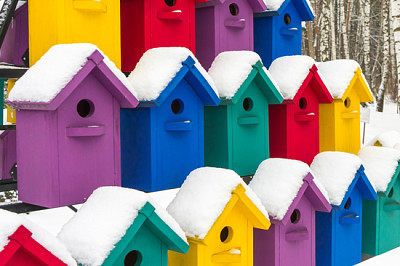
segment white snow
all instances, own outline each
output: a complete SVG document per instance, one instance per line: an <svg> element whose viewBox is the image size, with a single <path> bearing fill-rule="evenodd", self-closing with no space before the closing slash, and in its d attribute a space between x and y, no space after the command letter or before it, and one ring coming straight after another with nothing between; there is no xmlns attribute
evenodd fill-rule
<svg viewBox="0 0 400 266"><path fill-rule="evenodd" d="M311 165L310 164L311 171L316 180L320 181L328 193L330 203L337 206L341 205L342 201L358 170L362 164L361 158L353 154L341 152L323 152L317 155L316 155Z"/></svg>
<svg viewBox="0 0 400 266"><path fill-rule="evenodd" d="M331 93L334 98L342 98L342 97L349 85L355 74L355 72L360 66L356 61L352 60L340 59L342 60L336 60L320 63L317 65L319 72L324 78L324 82L328 89Z"/></svg>
<svg viewBox="0 0 400 266"><path fill-rule="evenodd" d="M77 265L76 263L63 244L54 236L39 226L24 218L24 216L18 215L4 210L0 210L0 251L2 251L9 241L8 238L11 235L22 225L32 232L32 238L61 260L68 265Z"/></svg>
<svg viewBox="0 0 400 266"><path fill-rule="evenodd" d="M159 48L153 48L145 52L128 78L137 93L137 97L139 101L152 101L158 98L158 97L176 75L182 67L182 63L190 56L196 61L195 66L205 78L218 96L218 94L214 82L189 49L181 47L163 47Z"/></svg>
<svg viewBox="0 0 400 266"><path fill-rule="evenodd" d="M271 75L278 85L281 93L286 100L290 100L294 98L305 79L309 73L311 68L315 63L314 59L310 57L302 55L297 55L293 56L286 56L275 59L270 66L269 71Z"/></svg>
<svg viewBox="0 0 400 266"><path fill-rule="evenodd" d="M259 166L249 186L260 199L262 203L272 218L279 220L283 219L290 206L297 195L299 190L303 184L303 178L311 171L308 165L300 161L287 159L275 158L271 158L263 161Z"/></svg>
<svg viewBox="0 0 400 266"><path fill-rule="evenodd" d="M279 9L281 6L285 1L286 0L263 0L267 7L267 10L275 11L279 10ZM309 0L306 0L307 4L309 7L312 13L314 14L314 12L311 4Z"/></svg>
<svg viewBox="0 0 400 266"><path fill-rule="evenodd" d="M400 151L391 148L371 146L368 146L363 148L359 151L358 156L360 157L365 168L365 172L367 176L378 192L385 192L388 186L391 181L399 162L400 158Z"/></svg>
<svg viewBox="0 0 400 266"><path fill-rule="evenodd" d="M204 239L207 234L217 219L222 213L232 196L232 192L240 183L246 190L246 194L263 214L268 218L268 214L257 197L234 171L227 169L208 167L203 167L192 171L186 179L176 196L168 207L167 210L175 219L180 225L188 237Z"/></svg>
<svg viewBox="0 0 400 266"><path fill-rule="evenodd" d="M399 143L400 143L400 132L396 130L389 130L391 131L386 131L381 133L377 135L370 141L368 143L366 146L373 146L377 141L384 147L394 148L395 145Z"/></svg>
<svg viewBox="0 0 400 266"><path fill-rule="evenodd" d="M253 69L253 65L255 65L258 61L262 62L262 61L258 54L254 52L250 51L229 51L227 52L223 52L218 55L213 62L208 72L211 77L214 81L219 94L220 98L230 99L234 97L236 93L241 86L246 80ZM266 73L269 78L270 76L268 72L265 67L263 69Z"/></svg>
<svg viewBox="0 0 400 266"><path fill-rule="evenodd" d="M400 247L393 249L382 254L369 259L358 264L356 265L361 266L397 266L400 259Z"/></svg>
<svg viewBox="0 0 400 266"><path fill-rule="evenodd" d="M84 64L88 61L88 57L96 50L102 53L104 57L103 61L108 67L131 93L136 96L134 89L125 76L99 49L94 44L81 43L79 44L61 44L51 47L48 52L19 79L11 91L8 98L9 102L41 102L46 103L51 101L72 79L82 68Z"/></svg>
<svg viewBox="0 0 400 266"><path fill-rule="evenodd" d="M102 187L95 190L89 198L83 205L73 218L64 225L58 237L66 246L78 263L90 265L101 265L132 224L136 218L140 209L149 201L156 209L157 215L168 225L186 242L185 235L176 222L170 217L166 211L159 207L157 203L147 194L143 192L131 189L118 187Z"/></svg>

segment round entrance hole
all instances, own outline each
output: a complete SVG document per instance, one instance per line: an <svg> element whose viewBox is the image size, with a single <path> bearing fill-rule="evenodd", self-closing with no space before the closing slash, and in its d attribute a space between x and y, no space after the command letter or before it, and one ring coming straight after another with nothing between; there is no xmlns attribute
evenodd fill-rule
<svg viewBox="0 0 400 266"><path fill-rule="evenodd" d="M124 266L139 266L141 264L142 260L142 255L136 250L132 250L134 251L130 251L126 256L124 260Z"/></svg>
<svg viewBox="0 0 400 266"><path fill-rule="evenodd" d="M94 110L94 106L92 102L88 100L84 99L80 101L79 101L77 105L77 110L78 114L82 117L87 117L93 114Z"/></svg>
<svg viewBox="0 0 400 266"><path fill-rule="evenodd" d="M231 15L236 16L237 16L239 12L239 8L237 4L233 3L229 5L229 10L231 14Z"/></svg>
<svg viewBox="0 0 400 266"><path fill-rule="evenodd" d="M393 188L392 188L389 193L388 196L389 198L393 197L393 192L394 194Z"/></svg>
<svg viewBox="0 0 400 266"><path fill-rule="evenodd" d="M225 227L221 230L220 237L221 242L226 243L227 243L232 240L233 235L232 228L228 226Z"/></svg>
<svg viewBox="0 0 400 266"><path fill-rule="evenodd" d="M345 204L344 207L344 209L348 210L349 208L350 210L351 204L351 198L348 198L348 199Z"/></svg>
<svg viewBox="0 0 400 266"><path fill-rule="evenodd" d="M300 97L299 104L300 109L305 110L307 106L307 102L306 98L302 97L301 99Z"/></svg>
<svg viewBox="0 0 400 266"><path fill-rule="evenodd" d="M176 0L164 0L166 4L167 5L171 7L175 5L176 4Z"/></svg>
<svg viewBox="0 0 400 266"><path fill-rule="evenodd" d="M289 14L285 14L284 17L284 22L287 26L288 25L291 23L291 18Z"/></svg>
<svg viewBox="0 0 400 266"><path fill-rule="evenodd" d="M245 98L243 102L243 107L245 111L251 111L253 107L253 102L251 98Z"/></svg>
<svg viewBox="0 0 400 266"><path fill-rule="evenodd" d="M351 101L349 97L347 97L344 102L345 107L348 108L351 106Z"/></svg>
<svg viewBox="0 0 400 266"><path fill-rule="evenodd" d="M295 209L291 215L290 217L291 223L295 224L299 222L298 221L300 220L300 211L297 209Z"/></svg>
<svg viewBox="0 0 400 266"><path fill-rule="evenodd" d="M172 101L171 105L171 109L173 113L177 115L178 114L182 113L184 108L184 104L183 104L182 100L178 99L176 99Z"/></svg>

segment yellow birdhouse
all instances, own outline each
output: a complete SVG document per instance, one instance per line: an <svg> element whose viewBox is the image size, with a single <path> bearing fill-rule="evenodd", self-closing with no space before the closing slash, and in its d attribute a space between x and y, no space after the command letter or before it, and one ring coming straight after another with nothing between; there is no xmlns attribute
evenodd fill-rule
<svg viewBox="0 0 400 266"><path fill-rule="evenodd" d="M121 63L120 18L120 0L30 0L28 3L29 21L29 59L31 67L36 62L53 46L57 44L80 43L91 43L97 45L120 69Z"/></svg>
<svg viewBox="0 0 400 266"><path fill-rule="evenodd" d="M180 266L202 266L225 265L235 266L244 265L249 266L253 265L253 228L268 229L270 225L268 214L255 194L240 178L233 170L205 167L194 170L187 178L174 199L168 207L168 211L175 219L185 232L190 246L189 250L185 255L169 251L169 265Z"/></svg>
<svg viewBox="0 0 400 266"><path fill-rule="evenodd" d="M320 109L320 152L327 151L339 151L357 154L361 146L360 135L360 103L373 101L372 95L364 76L358 63L352 60L336 60L325 62L318 65L319 72L324 79L325 84L331 93L334 99L331 104L320 104L319 111Z"/></svg>

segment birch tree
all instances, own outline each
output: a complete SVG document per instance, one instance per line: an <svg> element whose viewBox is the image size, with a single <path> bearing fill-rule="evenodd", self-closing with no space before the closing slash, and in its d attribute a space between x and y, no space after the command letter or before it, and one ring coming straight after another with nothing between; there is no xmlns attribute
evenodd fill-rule
<svg viewBox="0 0 400 266"><path fill-rule="evenodd" d="M394 41L395 55L397 66L397 84L398 88L397 99L398 107L400 104L399 96L400 94L400 86L398 85L400 81L399 79L400 75L400 0L391 0L392 18L393 23Z"/></svg>

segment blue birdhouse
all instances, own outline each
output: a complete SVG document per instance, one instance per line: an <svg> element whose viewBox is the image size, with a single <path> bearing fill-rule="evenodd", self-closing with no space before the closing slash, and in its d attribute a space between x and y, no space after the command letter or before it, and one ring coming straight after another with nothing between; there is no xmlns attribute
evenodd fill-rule
<svg viewBox="0 0 400 266"><path fill-rule="evenodd" d="M147 191L154 191L180 187L188 174L193 170L204 165L204 106L217 106L220 102L211 79L187 48L155 48L147 51L140 60L133 72L129 75L129 79L136 91L140 102L136 109L121 109L121 141L122 163L122 186Z"/></svg>
<svg viewBox="0 0 400 266"><path fill-rule="evenodd" d="M275 59L283 56L292 55L300 55L301 53L302 21L311 21L315 18L312 9L309 5L307 0L286 0L281 5L274 3L269 4L267 0L267 11L256 13L254 15L254 51L259 54L265 66L268 68Z"/></svg>
<svg viewBox="0 0 400 266"><path fill-rule="evenodd" d="M331 213L321 212L316 212L316 265L326 266L341 265L353 265L361 262L363 199L373 200L377 200L377 194L373 186L365 174L361 159L357 156L349 153L337 152L324 152L317 155L310 167L316 178L320 181L327 191L332 207Z"/></svg>

